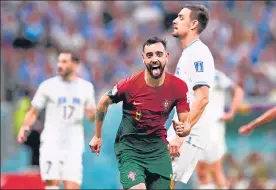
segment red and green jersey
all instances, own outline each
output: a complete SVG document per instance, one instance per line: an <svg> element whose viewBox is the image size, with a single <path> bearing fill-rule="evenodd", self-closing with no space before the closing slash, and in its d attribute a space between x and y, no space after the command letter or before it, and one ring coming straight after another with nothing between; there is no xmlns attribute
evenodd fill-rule
<svg viewBox="0 0 276 190"><path fill-rule="evenodd" d="M165 123L168 118L171 111L175 106L178 113L190 111L186 96L188 90L185 82L171 74L166 72L164 83L158 87L151 87L146 84L145 77L145 72L144 70L118 83L108 94L114 104L123 101L123 114L121 123L116 136L115 145L115 152L117 156L126 151L135 153L129 153L136 156L136 158L141 156L141 160L144 154L148 156L151 154L155 155L167 151L167 133Z"/></svg>
<svg viewBox="0 0 276 190"><path fill-rule="evenodd" d="M145 77L145 71L142 71L120 82L109 92L109 96L114 104L123 101L123 116L120 128L119 139L121 139L128 135L149 136L158 137L166 141L166 132L165 123L172 109L176 106L177 112L180 113L189 111L189 105L186 97L188 89L186 83L180 79L169 73L166 73L165 79L163 85L156 87L151 87L146 84Z"/></svg>

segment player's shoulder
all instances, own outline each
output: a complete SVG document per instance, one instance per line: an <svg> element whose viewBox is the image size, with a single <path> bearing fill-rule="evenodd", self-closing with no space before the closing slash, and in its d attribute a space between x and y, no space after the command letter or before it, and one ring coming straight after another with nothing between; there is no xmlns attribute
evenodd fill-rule
<svg viewBox="0 0 276 190"><path fill-rule="evenodd" d="M166 77L168 77L168 79L171 85L176 86L187 86L186 82L181 79L178 77L170 73L166 72Z"/></svg>
<svg viewBox="0 0 276 190"><path fill-rule="evenodd" d="M79 84L85 87L90 87L88 88L93 87L94 87L93 83L91 83L91 82L80 77L78 77Z"/></svg>
<svg viewBox="0 0 276 190"><path fill-rule="evenodd" d="M143 70L139 72L131 75L131 76L128 77L119 82L121 84L130 84L134 83L140 79L143 78L144 70Z"/></svg>
<svg viewBox="0 0 276 190"><path fill-rule="evenodd" d="M205 43L198 39L199 40L197 40L194 42L188 47L187 48L187 53L191 55L200 56L198 55L204 55L209 56L207 55L212 55L210 50L208 46ZM200 51L200 54L199 53Z"/></svg>
<svg viewBox="0 0 276 190"><path fill-rule="evenodd" d="M51 85L56 84L56 82L60 81L59 77L57 76L53 77L47 79L43 81L40 85L42 87L53 86Z"/></svg>

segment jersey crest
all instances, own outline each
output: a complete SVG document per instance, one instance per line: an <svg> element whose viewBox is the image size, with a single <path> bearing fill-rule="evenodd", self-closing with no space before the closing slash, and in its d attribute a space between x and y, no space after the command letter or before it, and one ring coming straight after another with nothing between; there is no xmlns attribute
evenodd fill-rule
<svg viewBox="0 0 276 190"><path fill-rule="evenodd" d="M202 61L198 61L194 63L195 68L196 72L204 72L203 62Z"/></svg>
<svg viewBox="0 0 276 190"><path fill-rule="evenodd" d="M163 105L163 106L166 111L169 107L169 101L168 100L164 100Z"/></svg>

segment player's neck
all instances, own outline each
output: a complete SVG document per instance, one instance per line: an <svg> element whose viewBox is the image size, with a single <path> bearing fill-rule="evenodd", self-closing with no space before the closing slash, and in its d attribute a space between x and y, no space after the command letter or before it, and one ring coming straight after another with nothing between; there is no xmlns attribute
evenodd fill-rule
<svg viewBox="0 0 276 190"><path fill-rule="evenodd" d="M159 87L159 86L163 85L165 78L165 71L159 79L156 79L152 78L148 71L146 69L145 74L145 80L147 85L151 87Z"/></svg>
<svg viewBox="0 0 276 190"><path fill-rule="evenodd" d="M62 77L62 80L69 82L71 82L75 80L76 80L77 76L74 74L71 75L67 77Z"/></svg>
<svg viewBox="0 0 276 190"><path fill-rule="evenodd" d="M181 45L183 49L184 49L191 45L195 40L199 39L199 35L197 34L190 34L190 35L185 37L185 38L180 39Z"/></svg>

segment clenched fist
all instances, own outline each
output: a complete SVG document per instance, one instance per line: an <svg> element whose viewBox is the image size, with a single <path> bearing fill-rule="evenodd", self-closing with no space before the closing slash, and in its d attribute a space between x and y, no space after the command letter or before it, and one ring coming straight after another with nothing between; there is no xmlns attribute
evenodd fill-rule
<svg viewBox="0 0 276 190"><path fill-rule="evenodd" d="M189 135L191 130L191 124L187 122L183 123L184 122L178 122L174 120L172 120L174 129L175 129L176 133L179 137L184 137Z"/></svg>

